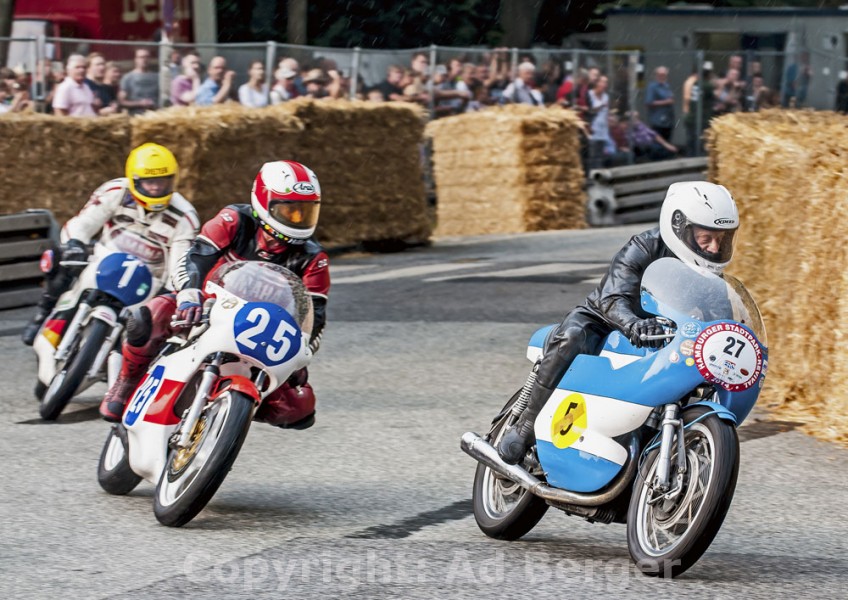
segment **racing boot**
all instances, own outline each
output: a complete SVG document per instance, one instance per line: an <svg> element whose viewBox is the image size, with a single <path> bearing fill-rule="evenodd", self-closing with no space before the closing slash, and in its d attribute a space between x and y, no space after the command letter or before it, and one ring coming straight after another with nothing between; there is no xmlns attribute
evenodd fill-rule
<svg viewBox="0 0 848 600"><path fill-rule="evenodd" d="M504 462L511 465L518 464L535 441L534 430L534 423L536 418L547 400L554 391L535 382L531 391L527 407L514 425L507 430L497 446L497 450L500 457Z"/></svg>
<svg viewBox="0 0 848 600"><path fill-rule="evenodd" d="M45 293L42 297L37 306L36 312L29 323L25 327L21 335L21 339L24 344L31 347L42 325L57 303L58 297Z"/></svg>
<svg viewBox="0 0 848 600"><path fill-rule="evenodd" d="M99 410L105 421L120 422L126 405L132 393L144 375L152 358L139 353L139 349L125 343L122 350L123 362L119 375L102 400Z"/></svg>
<svg viewBox="0 0 848 600"><path fill-rule="evenodd" d="M302 430L311 427L315 422L315 397L311 385L305 381L302 385L292 385L287 381L264 400L254 416L255 421L264 422L281 428Z"/></svg>

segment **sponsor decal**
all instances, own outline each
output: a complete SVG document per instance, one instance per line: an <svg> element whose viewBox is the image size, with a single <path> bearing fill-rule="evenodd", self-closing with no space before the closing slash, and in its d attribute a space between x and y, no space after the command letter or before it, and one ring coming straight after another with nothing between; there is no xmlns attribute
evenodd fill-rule
<svg viewBox="0 0 848 600"><path fill-rule="evenodd" d="M676 352L672 351L669 356L669 361L672 363L678 363L680 360L680 355Z"/></svg>
<svg viewBox="0 0 848 600"><path fill-rule="evenodd" d="M157 365L140 384L130 401L124 419L126 426L132 426L136 421L148 403L156 396L163 379L165 369L164 365Z"/></svg>
<svg viewBox="0 0 848 600"><path fill-rule="evenodd" d="M680 331L683 336L689 338L696 338L701 331L701 325L695 322L687 322L681 326Z"/></svg>
<svg viewBox="0 0 848 600"><path fill-rule="evenodd" d="M306 182L297 182L292 186L292 190L296 193L300 195L311 195L315 193L315 188L312 183Z"/></svg>
<svg viewBox="0 0 848 600"><path fill-rule="evenodd" d="M53 269L54 263L54 253L52 249L44 250L39 262L39 266L41 271L46 274L50 273Z"/></svg>
<svg viewBox="0 0 848 600"><path fill-rule="evenodd" d="M222 221L223 220L227 222L234 222L234 219L229 213L223 212L221 214Z"/></svg>
<svg viewBox="0 0 848 600"><path fill-rule="evenodd" d="M235 307L238 303L237 299L231 298L227 298L221 303L222 308L227 309L231 309Z"/></svg>
<svg viewBox="0 0 848 600"><path fill-rule="evenodd" d="M681 342L679 350L682 355L687 356L692 356L694 353L694 349L695 341L690 339L691 340L685 340Z"/></svg>
<svg viewBox="0 0 848 600"><path fill-rule="evenodd" d="M318 269L326 268L328 265L328 259L324 258L322 258L317 262L316 267Z"/></svg>
<svg viewBox="0 0 848 600"><path fill-rule="evenodd" d="M160 167L156 168L144 168L144 174L150 176L161 175L165 175L168 171L168 167Z"/></svg>
<svg viewBox="0 0 848 600"><path fill-rule="evenodd" d="M735 223L735 219L725 218L714 219L714 224L719 226L726 225L731 225Z"/></svg>
<svg viewBox="0 0 848 600"><path fill-rule="evenodd" d="M559 449L566 449L578 441L587 427L587 415L585 399L580 393L572 393L563 400L555 411L552 419L551 428L552 443Z"/></svg>
<svg viewBox="0 0 848 600"><path fill-rule="evenodd" d="M150 288L150 285L146 283L142 283L137 290L136 295L139 296L145 296L148 292Z"/></svg>
<svg viewBox="0 0 848 600"><path fill-rule="evenodd" d="M695 340L694 356L695 364L699 371L706 381L716 383L728 391L735 392L747 390L755 384L763 370L763 351L758 341L747 329L732 323L720 323L706 328Z"/></svg>
<svg viewBox="0 0 848 600"><path fill-rule="evenodd" d="M687 358L685 362L686 365L690 367L694 365L695 364L695 360L692 358Z"/></svg>

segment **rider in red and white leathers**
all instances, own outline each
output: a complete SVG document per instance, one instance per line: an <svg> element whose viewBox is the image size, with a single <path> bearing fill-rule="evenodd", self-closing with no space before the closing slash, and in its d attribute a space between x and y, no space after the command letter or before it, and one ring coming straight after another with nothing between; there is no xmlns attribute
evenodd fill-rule
<svg viewBox="0 0 848 600"><path fill-rule="evenodd" d="M166 339L174 334L170 321L175 312L177 320L193 323L200 319L205 281L223 264L243 260L265 261L285 267L300 277L311 297L315 316L310 345L313 352L317 350L326 320L326 306L330 283L328 256L312 237L317 224L321 197L319 182L311 170L294 161L275 161L263 165L253 184L250 204L228 205L204 225L172 276L177 293L158 296L133 313L127 323L127 337L123 347L123 367L120 375L103 399L100 412L108 421L119 421L129 397ZM287 428L306 428L314 423L315 400L306 369L302 369L263 401L254 419Z"/></svg>
<svg viewBox="0 0 848 600"><path fill-rule="evenodd" d="M131 253L141 259L170 289L170 277L199 230L200 221L194 207L181 195L173 190L179 167L172 153L160 145L147 143L133 150L126 161L126 177L110 180L96 189L81 211L63 226L60 236L61 247L52 256L52 260L41 262L47 270L46 288L33 319L24 330L21 340L31 346L43 323L55 306L60 295L69 289L75 277L73 270L60 266L59 261L86 261L88 254L88 245L95 241L106 249ZM57 345L73 313L71 308L54 314L49 325L50 342Z"/></svg>

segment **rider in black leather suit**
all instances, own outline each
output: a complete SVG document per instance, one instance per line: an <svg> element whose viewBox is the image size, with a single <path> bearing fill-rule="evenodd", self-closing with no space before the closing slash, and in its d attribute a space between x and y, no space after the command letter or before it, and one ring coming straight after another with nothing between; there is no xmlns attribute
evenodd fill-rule
<svg viewBox="0 0 848 600"><path fill-rule="evenodd" d="M578 354L599 355L606 336L614 330L619 330L636 346L659 347L664 340L642 340L641 335L649 336L662 334L664 330L658 319L640 310L641 278L648 265L662 257L673 257L720 272L729 257L724 258L710 252L703 246L699 249L691 234L692 224L681 219L673 224L670 215L668 228L674 227L678 257L664 242L670 235L662 235L660 226L636 235L613 257L608 271L598 286L585 301L569 312L548 338L540 361L534 367L537 377L530 394L527 407L517 422L505 434L498 445L498 454L507 464L518 464L534 441L534 422L542 408ZM708 231L718 231L718 227L732 227L733 232L738 225L738 214L729 193L713 190L712 184L698 183L699 188L693 188L694 183L673 184L690 196L684 196L681 206L685 208L697 202L707 204L710 216L716 211L708 202L718 205L717 194L726 195L728 207L732 205L730 216L737 214L735 223L730 224L730 219L719 219L709 223L714 229L696 225ZM732 244L732 233L726 236L726 244ZM705 190L712 194L711 199L701 194ZM673 191L671 187L666 202ZM694 207L696 211L705 207Z"/></svg>

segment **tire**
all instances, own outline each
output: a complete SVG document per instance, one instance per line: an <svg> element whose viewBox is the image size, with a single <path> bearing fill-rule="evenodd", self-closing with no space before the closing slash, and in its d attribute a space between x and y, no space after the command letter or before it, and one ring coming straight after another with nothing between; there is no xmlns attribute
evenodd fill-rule
<svg viewBox="0 0 848 600"><path fill-rule="evenodd" d="M545 501L510 481L497 476L490 468L482 464L478 464L475 474L472 495L473 513L479 529L489 537L502 540L516 540L531 531L544 515L549 507ZM503 417L486 438L496 446L509 420ZM506 405L511 407L520 394L520 389ZM497 501L506 502L505 506L497 506Z"/></svg>
<svg viewBox="0 0 848 600"><path fill-rule="evenodd" d="M739 443L735 426L722 420L714 414L704 417L711 409L699 406L683 411L683 422L689 426L684 436L687 458L687 470L682 483L683 489L676 498L648 505L652 492L649 485L656 467L659 449L653 450L644 460L637 478L628 511L627 526L628 547L632 558L645 575L661 577L675 577L685 572L703 555L717 534L727 513L735 490L739 464ZM677 444L672 453L672 465L676 464ZM694 517L687 518L692 512L694 506ZM705 418L694 423L700 416Z"/></svg>
<svg viewBox="0 0 848 600"><path fill-rule="evenodd" d="M197 423L205 423L189 456L171 450L156 489L154 500L154 514L160 523L167 526L179 527L187 523L197 515L211 499L227 475L240 450L251 424L255 403L253 399L239 392L232 391L222 395L205 407Z"/></svg>
<svg viewBox="0 0 848 600"><path fill-rule="evenodd" d="M112 427L101 452L98 467L98 481L102 489L112 495L124 495L129 493L141 482L142 478L134 473L130 467L128 457L128 444L126 432L122 424L117 424Z"/></svg>
<svg viewBox="0 0 848 600"><path fill-rule="evenodd" d="M106 338L112 330L110 325L97 319L93 319L80 334L79 347L72 353L60 372L56 374L46 390L42 399L39 411L42 418L49 421L57 419L82 383L88 370L94 361Z"/></svg>

